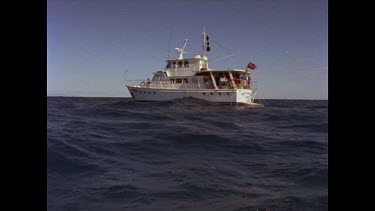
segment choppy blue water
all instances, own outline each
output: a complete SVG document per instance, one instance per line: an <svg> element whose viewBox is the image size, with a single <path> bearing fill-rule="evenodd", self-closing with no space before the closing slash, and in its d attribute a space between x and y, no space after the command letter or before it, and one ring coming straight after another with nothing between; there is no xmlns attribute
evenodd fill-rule
<svg viewBox="0 0 375 211"><path fill-rule="evenodd" d="M135 102L127 98L78 98L48 97L47 104L47 204L48 210L258 210L328 210L328 101L278 100L262 100L265 108L252 108L244 106L233 106L213 105L200 102L178 100L171 102Z"/></svg>

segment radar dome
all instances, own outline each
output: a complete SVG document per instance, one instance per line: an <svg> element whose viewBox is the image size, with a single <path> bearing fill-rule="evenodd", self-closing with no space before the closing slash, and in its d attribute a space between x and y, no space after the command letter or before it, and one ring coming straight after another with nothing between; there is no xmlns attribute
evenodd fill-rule
<svg viewBox="0 0 375 211"><path fill-rule="evenodd" d="M196 58L200 59L202 57L199 55L200 54L194 56L194 58Z"/></svg>

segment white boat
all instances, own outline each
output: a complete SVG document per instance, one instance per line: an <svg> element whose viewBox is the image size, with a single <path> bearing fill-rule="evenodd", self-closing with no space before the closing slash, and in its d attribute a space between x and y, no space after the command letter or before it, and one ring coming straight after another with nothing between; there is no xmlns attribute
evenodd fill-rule
<svg viewBox="0 0 375 211"><path fill-rule="evenodd" d="M182 48L175 48L179 54L178 58L168 59L166 67L162 70L153 73L152 80L142 81L126 81L126 85L133 99L137 101L167 101L182 98L193 98L214 103L237 104L245 104L253 106L264 106L254 102L257 89L257 82L251 82L250 70L247 67L246 70L238 69L227 69L219 70L209 68L208 64L210 63L205 53L210 51L209 38L203 29L203 50L202 55L197 55L192 58L183 58L183 53L187 43L187 38ZM255 65L250 62L249 65Z"/></svg>

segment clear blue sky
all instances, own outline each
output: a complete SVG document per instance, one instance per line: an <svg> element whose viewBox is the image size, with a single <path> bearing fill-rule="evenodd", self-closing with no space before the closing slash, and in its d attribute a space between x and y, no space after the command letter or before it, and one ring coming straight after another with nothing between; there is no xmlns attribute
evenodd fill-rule
<svg viewBox="0 0 375 211"><path fill-rule="evenodd" d="M129 93L124 85L124 71L128 70L127 79L144 79L152 76L152 72L163 69L168 55L168 47L172 24L174 29L170 48L181 47L185 38L189 39L184 57L191 57L201 51L202 27L205 27L210 37L212 51L207 55L210 60L218 59L226 55L226 51L233 53L234 57L212 63L210 68L245 68L250 59L258 68L252 72L252 79L258 81L258 97L270 99L328 99L328 0L322 0L123 0L48 0L47 57L47 96L87 96L130 97ZM171 50L171 57L178 55Z"/></svg>

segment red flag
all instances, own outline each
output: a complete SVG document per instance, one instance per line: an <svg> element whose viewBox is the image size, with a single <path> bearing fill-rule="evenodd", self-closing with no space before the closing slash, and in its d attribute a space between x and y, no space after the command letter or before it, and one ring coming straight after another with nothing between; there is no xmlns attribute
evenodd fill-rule
<svg viewBox="0 0 375 211"><path fill-rule="evenodd" d="M248 63L247 68L254 70L256 67L256 65L251 62L249 62L249 65Z"/></svg>

